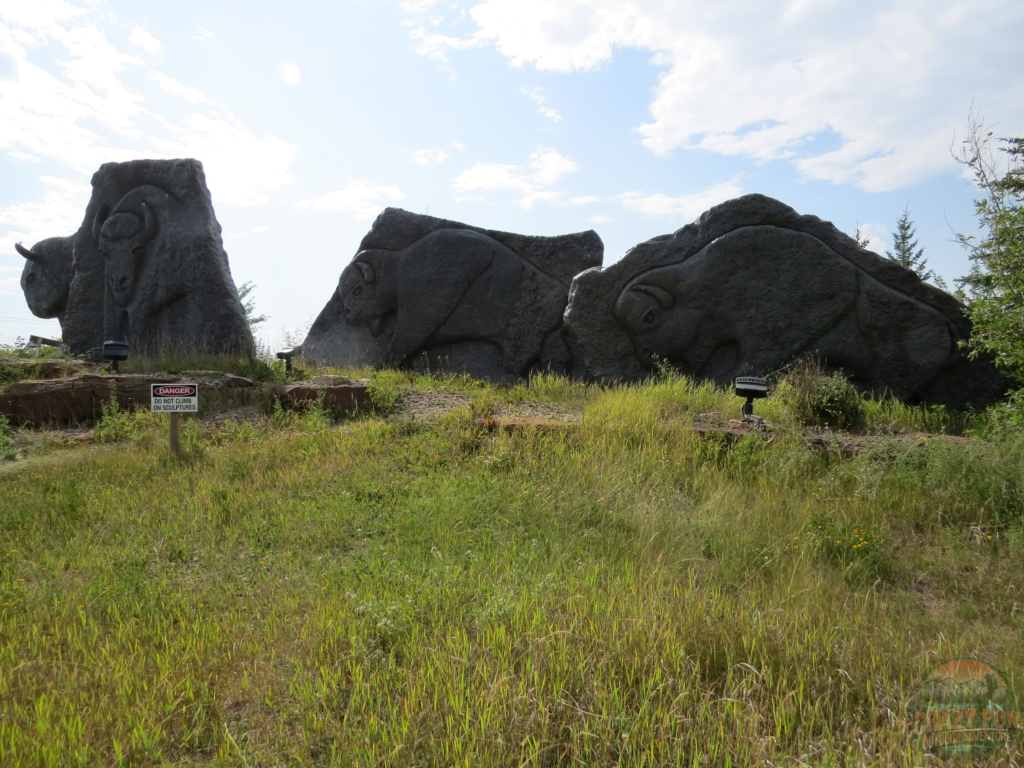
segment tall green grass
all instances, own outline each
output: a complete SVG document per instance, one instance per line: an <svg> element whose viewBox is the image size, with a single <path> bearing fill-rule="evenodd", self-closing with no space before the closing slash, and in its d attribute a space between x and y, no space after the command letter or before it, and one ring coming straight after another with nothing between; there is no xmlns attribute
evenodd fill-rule
<svg viewBox="0 0 1024 768"><path fill-rule="evenodd" d="M928 670L944 658L977 654L1005 672L1020 692L1024 650L1018 585L1024 558L1024 442L931 440L844 460L810 449L794 430L730 441L700 438L685 425L700 413L738 417L739 399L714 387L672 378L610 390L539 378L534 388L479 390L495 400L536 398L577 403L584 417L563 431L476 432L472 406L428 424L363 417L332 423L325 414L285 415L256 426L194 427L185 457L174 460L160 440L128 442L46 457L0 483L0 765L442 765L465 766L920 765L930 761L908 734L908 704Z"/></svg>

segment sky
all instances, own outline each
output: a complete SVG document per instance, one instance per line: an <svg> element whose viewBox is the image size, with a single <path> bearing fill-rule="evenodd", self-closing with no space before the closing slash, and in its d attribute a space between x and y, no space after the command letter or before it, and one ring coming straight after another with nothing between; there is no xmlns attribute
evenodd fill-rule
<svg viewBox="0 0 1024 768"><path fill-rule="evenodd" d="M631 0L342 0L287 3L247 0L153 2L109 0L0 0L0 345L31 334L58 336L59 323L31 316L19 286L23 260L13 245L76 232L83 219L92 174L103 162L192 156L203 162L236 285L252 281L257 311L270 316L259 333L270 346L302 335L328 299L376 215L388 205L500 230L547 236L594 228L605 242L605 265L614 262L635 244L686 225L711 206L741 194L762 192L852 233L859 223L879 253L889 247L896 221L907 206L930 266L950 281L968 272L969 260L952 236L976 227L971 179L951 157L972 108L998 136L1024 136L1024 4L1017 0Z"/></svg>

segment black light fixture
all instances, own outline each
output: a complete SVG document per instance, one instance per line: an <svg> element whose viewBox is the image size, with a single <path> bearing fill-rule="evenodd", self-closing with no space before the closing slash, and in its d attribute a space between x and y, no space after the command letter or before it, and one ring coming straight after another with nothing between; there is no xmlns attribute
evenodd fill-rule
<svg viewBox="0 0 1024 768"><path fill-rule="evenodd" d="M746 397L746 402L741 406L742 421L754 421L758 419L753 414L753 403L754 399L767 397L768 391L768 384L765 379L757 377L737 377L734 382L735 394L739 397Z"/></svg>
<svg viewBox="0 0 1024 768"><path fill-rule="evenodd" d="M301 354L302 348L301 346L296 346L294 347L288 347L277 352L276 357L285 361L286 372L292 372L292 358Z"/></svg>
<svg viewBox="0 0 1024 768"><path fill-rule="evenodd" d="M129 355L129 345L127 341L104 341L102 348L102 355L104 359L110 361L110 366L107 373L119 373L119 362L127 359Z"/></svg>

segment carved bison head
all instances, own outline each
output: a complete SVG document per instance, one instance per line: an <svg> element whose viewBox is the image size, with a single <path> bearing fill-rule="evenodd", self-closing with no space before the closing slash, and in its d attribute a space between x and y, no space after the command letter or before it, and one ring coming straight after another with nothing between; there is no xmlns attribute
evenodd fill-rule
<svg viewBox="0 0 1024 768"><path fill-rule="evenodd" d="M661 286L643 282L637 282L625 288L617 299L614 308L614 315L618 324L626 330L642 363L650 366L656 356L675 361L686 360L686 352L696 339L701 313L678 302L672 292Z"/></svg>
<svg viewBox="0 0 1024 768"><path fill-rule="evenodd" d="M339 282L338 293L343 305L346 324L369 327L375 336L379 334L387 317L397 308L397 298L395 269L397 265L392 258L393 252L377 250L366 250L360 252L342 273Z"/></svg>
<svg viewBox="0 0 1024 768"><path fill-rule="evenodd" d="M14 248L27 260L21 278L21 286L30 310L36 317L47 318L57 317L63 313L67 306L72 276L72 265L71 242L69 238L58 237L42 240L29 250L19 243Z"/></svg>
<svg viewBox="0 0 1024 768"><path fill-rule="evenodd" d="M99 247L100 256L104 259L106 277L116 305L122 308L127 307L134 292L135 284L150 242L157 235L158 227L156 217L150 206L143 202L139 213L128 211L118 211L105 218L98 216L94 225L94 235Z"/></svg>

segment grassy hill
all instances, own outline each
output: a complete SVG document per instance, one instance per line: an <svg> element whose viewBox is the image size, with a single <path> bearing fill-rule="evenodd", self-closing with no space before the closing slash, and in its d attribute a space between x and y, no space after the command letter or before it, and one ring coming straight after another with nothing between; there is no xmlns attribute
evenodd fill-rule
<svg viewBox="0 0 1024 768"><path fill-rule="evenodd" d="M955 437L970 423L940 411L863 400L852 406L863 437L852 452L832 432L809 432L800 393L791 388L757 406L774 428L735 439L691 427L740 417L735 396L670 374L637 387L601 388L543 376L522 387L497 388L455 377L357 371L373 380L376 411L337 419L315 408L301 416L273 408L265 389L213 404L185 429L185 455L169 455L164 420L110 410L90 446L69 447L62 436L13 432L7 442L20 458L0 468L0 765L451 766L933 765L911 733L912 701L928 670L950 657L975 656L999 668L1024 695L1024 438ZM488 432L476 419L491 413L551 418L550 425ZM990 762L1007 766L1020 752L1006 746Z"/></svg>

